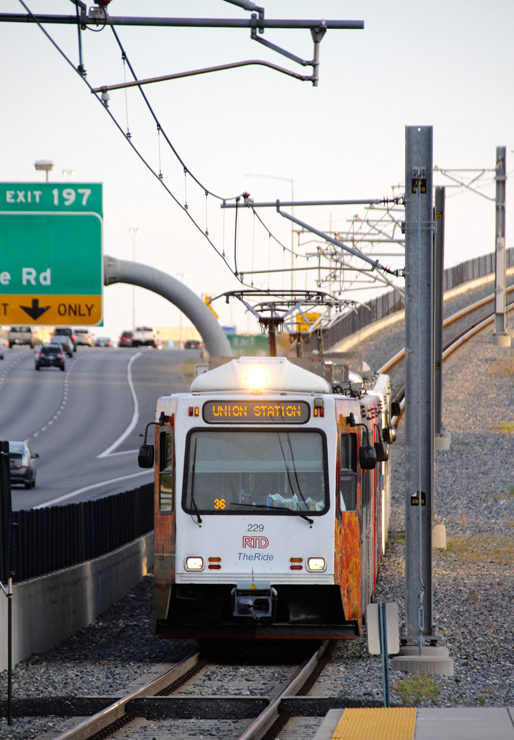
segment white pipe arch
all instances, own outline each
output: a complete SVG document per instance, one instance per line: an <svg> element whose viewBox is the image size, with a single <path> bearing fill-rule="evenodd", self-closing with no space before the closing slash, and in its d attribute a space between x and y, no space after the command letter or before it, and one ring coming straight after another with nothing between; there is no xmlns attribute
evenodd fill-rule
<svg viewBox="0 0 514 740"><path fill-rule="evenodd" d="M201 335L208 353L213 356L235 356L227 338L211 310L207 306L195 293L180 281L162 271L144 264L115 258L104 255L104 286L119 283L125 283L139 286L154 292L160 295L175 305L189 318Z"/></svg>

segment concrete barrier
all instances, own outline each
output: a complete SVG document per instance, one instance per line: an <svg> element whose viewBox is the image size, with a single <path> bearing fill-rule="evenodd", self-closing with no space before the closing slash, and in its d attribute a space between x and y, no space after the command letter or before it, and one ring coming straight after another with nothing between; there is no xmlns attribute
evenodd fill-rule
<svg viewBox="0 0 514 740"><path fill-rule="evenodd" d="M90 561L37 578L13 585L13 664L17 663L34 653L42 653L53 648L66 638L88 625L113 604L120 600L146 575L153 565L153 532L112 552ZM7 598L0 592L0 671L7 670Z"/></svg>

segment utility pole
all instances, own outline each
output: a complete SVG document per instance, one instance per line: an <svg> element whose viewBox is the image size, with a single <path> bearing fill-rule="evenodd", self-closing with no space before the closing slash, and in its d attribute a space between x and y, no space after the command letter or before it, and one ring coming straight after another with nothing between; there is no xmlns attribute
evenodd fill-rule
<svg viewBox="0 0 514 740"><path fill-rule="evenodd" d="M508 331L508 325L506 299L507 293L506 286L505 222L506 172L506 146L498 146L496 150L496 216L495 263L495 315L494 332L491 340L494 344L505 347L511 347L511 337Z"/></svg>
<svg viewBox="0 0 514 740"><path fill-rule="evenodd" d="M406 638L418 642L421 655L425 638L432 636L432 520L433 498L433 302L433 223L432 192L433 132L432 127L407 126L406 131L405 209L406 265L406 387L405 391L406 447L406 498L405 502L406 536Z"/></svg>
<svg viewBox="0 0 514 740"><path fill-rule="evenodd" d="M406 472L405 510L405 625L400 636L404 645L399 657L392 659L396 669L407 671L433 673L434 669L433 661L437 656L437 673L453 676L453 661L449 658L447 649L434 647L438 640L437 629L433 626L432 553L434 425L433 394L434 379L433 252L433 235L434 229L432 191L433 151L433 130L431 126L407 126L405 157L405 254L406 258L405 323L406 338L405 349L405 450ZM417 648L407 647L408 641L417 643Z"/></svg>

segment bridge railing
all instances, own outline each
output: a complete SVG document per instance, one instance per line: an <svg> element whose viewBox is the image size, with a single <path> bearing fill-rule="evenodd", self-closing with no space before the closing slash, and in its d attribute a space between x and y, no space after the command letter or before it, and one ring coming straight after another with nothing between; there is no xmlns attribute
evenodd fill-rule
<svg viewBox="0 0 514 740"><path fill-rule="evenodd" d="M338 342L372 323L404 309L405 307L402 297L397 291L393 290L375 298L358 307L356 311L344 315L327 331L324 342L327 348L332 347ZM490 253L445 269L443 290L446 291L472 280L494 273L495 267L495 253ZM506 252L506 268L514 266L514 248L508 248Z"/></svg>
<svg viewBox="0 0 514 740"><path fill-rule="evenodd" d="M153 482L134 489L91 501L45 508L12 512L11 569L15 573L12 580L16 583L48 574L96 558L113 551L153 530Z"/></svg>

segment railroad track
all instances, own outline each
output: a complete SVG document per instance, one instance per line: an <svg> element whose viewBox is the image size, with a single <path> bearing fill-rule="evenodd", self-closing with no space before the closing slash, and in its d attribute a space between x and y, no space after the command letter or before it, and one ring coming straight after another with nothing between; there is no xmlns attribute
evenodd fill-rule
<svg viewBox="0 0 514 740"><path fill-rule="evenodd" d="M479 318L461 329L443 344L443 361L473 336L477 333L481 331L494 321L494 312L491 312L486 315ZM463 309L457 312L443 321L443 330L453 325L492 302L494 301L494 295L490 295ZM389 373L392 369L397 368L404 359L405 355L405 348L403 348L379 368L379 372L384 373ZM401 414L394 419L394 424L398 424L404 410L405 386L404 382L399 386L394 399L401 403ZM514 298L506 304L508 310L514 307ZM509 294L514 292L514 285L506 289Z"/></svg>
<svg viewBox="0 0 514 740"><path fill-rule="evenodd" d="M322 670L330 654L332 645L328 640L311 649L302 664L293 668L286 682L282 682L274 688L270 697L242 696L207 697L198 695L183 695L180 700L172 699L173 694L194 680L207 665L215 669L199 651L192 653L172 669L133 692L104 707L91 716L57 736L54 740L98 740L109 737L117 737L119 731L123 729L123 739L141 738L141 718L147 721L160 721L190 718L199 719L224 719L247 720L247 726L239 736L239 740L259 740L275 738L294 713L284 703L289 698L306 696ZM79 711L80 699L73 706L73 711ZM85 698L84 707L91 705L91 698Z"/></svg>
<svg viewBox="0 0 514 740"><path fill-rule="evenodd" d="M114 702L106 697L80 697L62 700L69 705L61 712L58 697L48 697L46 714L60 714L64 716L92 714L57 736L54 740L97 740L108 737L129 739L136 738L156 737L156 732L144 733L144 724L161 723L170 724L165 736L176 736L170 725L178 719L205 720L237 720L237 726L245 725L238 740L273 740L288 733L283 731L291 718L302 716L321 717L331 708L364 705L341 697L308 698L309 682L314 683L323 669L323 662L329 659L331 646L327 641L315 648L302 664L292 669L287 679L274 686L268 696L234 694L221 696L203 696L195 692L194 685L195 676L199 676L204 668L217 669L200 651L192 653L166 673ZM474 321L463 330L459 330L445 345L444 358L493 321L494 314L490 314ZM452 326L493 300L492 295L445 319L444 328ZM403 350L382 366L381 371L386 372L400 363L405 355ZM370 701L366 706L380 706L377 702ZM30 700L21 700L28 708ZM34 709L25 714L37 714ZM40 707L46 703L39 700Z"/></svg>

